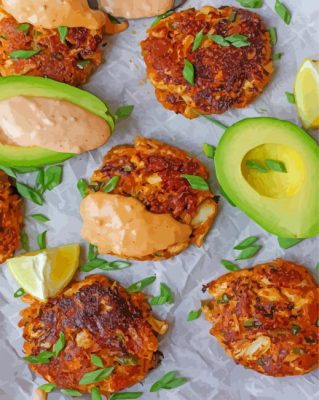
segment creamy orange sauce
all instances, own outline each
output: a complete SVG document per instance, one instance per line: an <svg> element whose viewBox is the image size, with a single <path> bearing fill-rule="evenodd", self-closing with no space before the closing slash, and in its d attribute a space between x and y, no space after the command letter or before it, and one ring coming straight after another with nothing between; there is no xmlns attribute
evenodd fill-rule
<svg viewBox="0 0 319 400"><path fill-rule="evenodd" d="M142 18L149 17L162 14L172 8L174 4L174 0L100 0L99 2L102 9L111 14L115 16L129 18Z"/></svg>
<svg viewBox="0 0 319 400"><path fill-rule="evenodd" d="M105 25L106 17L103 12L90 9L87 0L2 0L2 5L3 9L13 16L19 23L29 23L33 25L37 25L49 29L53 29L60 26L75 27L85 27L92 30L99 29Z"/></svg>
<svg viewBox="0 0 319 400"><path fill-rule="evenodd" d="M84 239L98 247L99 253L106 254L116 254L131 258L140 258L157 252L175 244L188 240L192 230L188 225L178 222L170 214L155 214L147 211L142 203L135 198L101 192L96 192L88 195L82 202L80 212L84 223L81 231L81 235Z"/></svg>
<svg viewBox="0 0 319 400"><path fill-rule="evenodd" d="M40 97L29 97L18 96L0 101L0 143L5 144L21 146L37 146L60 152L73 153L80 153L97 148L106 143L111 134L111 130L106 121L94 114L74 104L67 101L56 99Z"/></svg>

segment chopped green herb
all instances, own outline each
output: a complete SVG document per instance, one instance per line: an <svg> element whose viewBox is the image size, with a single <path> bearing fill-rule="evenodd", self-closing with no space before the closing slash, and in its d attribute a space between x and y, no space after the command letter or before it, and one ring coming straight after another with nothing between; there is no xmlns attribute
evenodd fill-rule
<svg viewBox="0 0 319 400"><path fill-rule="evenodd" d="M232 44L233 46L238 48L248 46L250 45L250 43L247 37L243 35L237 34L233 34L233 35L226 37L225 40L226 40Z"/></svg>
<svg viewBox="0 0 319 400"><path fill-rule="evenodd" d="M225 125L219 121L214 118L211 117L207 115L201 114L195 110L193 110L195 113L206 119L214 124L219 127L223 129L227 129L229 127Z"/></svg>
<svg viewBox="0 0 319 400"><path fill-rule="evenodd" d="M293 351L293 353L298 355L302 355L304 354L304 350L301 348L294 348Z"/></svg>
<svg viewBox="0 0 319 400"><path fill-rule="evenodd" d="M127 400L136 399L140 398L143 394L143 392L124 392L122 393L116 393L111 396L110 400Z"/></svg>
<svg viewBox="0 0 319 400"><path fill-rule="evenodd" d="M151 25L151 27L153 27L157 25L160 21L168 17L174 13L174 11L172 10L170 10L165 13L161 15L160 15L155 19Z"/></svg>
<svg viewBox="0 0 319 400"><path fill-rule="evenodd" d="M319 269L319 262L318 262L315 267L318 271Z"/></svg>
<svg viewBox="0 0 319 400"><path fill-rule="evenodd" d="M202 42L204 38L203 28L201 31L196 34L198 35L196 35L193 43L192 52L196 51L201 45Z"/></svg>
<svg viewBox="0 0 319 400"><path fill-rule="evenodd" d="M47 231L45 231L37 235L37 242L39 249L45 249L46 247L46 237Z"/></svg>
<svg viewBox="0 0 319 400"><path fill-rule="evenodd" d="M206 143L204 144L203 145L203 151L207 158L212 159L214 159L216 150L216 147L212 145Z"/></svg>
<svg viewBox="0 0 319 400"><path fill-rule="evenodd" d="M135 356L124 356L126 357L121 357L117 358L117 362L121 365L137 365L139 361Z"/></svg>
<svg viewBox="0 0 319 400"><path fill-rule="evenodd" d="M102 397L100 391L98 387L95 387L91 389L91 400L102 400Z"/></svg>
<svg viewBox="0 0 319 400"><path fill-rule="evenodd" d="M228 18L228 22L229 22L231 23L236 21L237 16L237 12L232 12Z"/></svg>
<svg viewBox="0 0 319 400"><path fill-rule="evenodd" d="M268 169L278 172L287 173L287 170L284 163L280 161L276 160L267 159L266 161L265 159L265 164Z"/></svg>
<svg viewBox="0 0 319 400"><path fill-rule="evenodd" d="M226 47L230 46L230 44L223 36L219 35L208 34L207 37L207 38L211 40L217 44L221 46Z"/></svg>
<svg viewBox="0 0 319 400"><path fill-rule="evenodd" d="M270 27L268 31L270 36L271 41L271 45L273 48L276 44L278 39L277 36L277 31L275 27Z"/></svg>
<svg viewBox="0 0 319 400"><path fill-rule="evenodd" d="M10 53L9 52L9 56L10 58L21 59L27 59L32 57L35 55L39 54L42 51L40 50L17 50Z"/></svg>
<svg viewBox="0 0 319 400"><path fill-rule="evenodd" d="M275 6L275 10L276 12L284 22L288 25L290 24L292 17L291 13L287 7L279 0L276 0Z"/></svg>
<svg viewBox="0 0 319 400"><path fill-rule="evenodd" d="M230 300L229 296L225 293L221 296L221 298L217 300L217 303L220 304L220 303L223 304L227 304L229 301Z"/></svg>
<svg viewBox="0 0 319 400"><path fill-rule="evenodd" d="M29 216L37 221L42 222L47 222L51 220L46 216L42 214L33 214Z"/></svg>
<svg viewBox="0 0 319 400"><path fill-rule="evenodd" d="M246 247L248 248L243 249L239 255L236 259L237 260L242 260L251 258L257 254L261 248L263 246L257 245L253 245L255 246Z"/></svg>
<svg viewBox="0 0 319 400"><path fill-rule="evenodd" d="M256 236L252 236L248 237L236 245L237 246L232 247L236 250L241 250L251 246L253 244L258 240L258 237Z"/></svg>
<svg viewBox="0 0 319 400"><path fill-rule="evenodd" d="M296 325L292 325L291 330L291 331L293 335L297 335L301 330L300 326Z"/></svg>
<svg viewBox="0 0 319 400"><path fill-rule="evenodd" d="M138 292L150 285L156 280L156 276L150 276L148 277L143 279L136 282L128 287L127 290L130 293Z"/></svg>
<svg viewBox="0 0 319 400"><path fill-rule="evenodd" d="M189 380L186 378L178 378L176 377L177 373L176 371L171 371L167 373L160 379L153 384L150 389L150 392L157 392L163 389L169 390L172 389L176 388L186 383Z"/></svg>
<svg viewBox="0 0 319 400"><path fill-rule="evenodd" d="M150 304L156 306L154 305L172 304L174 300L174 298L171 290L165 283L161 283L160 286L160 295L155 297L152 297L149 301Z"/></svg>
<svg viewBox="0 0 319 400"><path fill-rule="evenodd" d="M7 174L9 176L15 179L16 178L16 174L14 170L12 168L4 166L0 166L0 170L1 170Z"/></svg>
<svg viewBox="0 0 319 400"><path fill-rule="evenodd" d="M52 190L62 182L63 174L63 167L61 166L50 166L45 170L44 175L44 188L50 191Z"/></svg>
<svg viewBox="0 0 319 400"><path fill-rule="evenodd" d="M130 116L132 113L134 109L134 105L124 105L126 106L119 107L116 111L114 115L116 119L126 118Z"/></svg>
<svg viewBox="0 0 319 400"><path fill-rule="evenodd" d="M25 294L25 290L23 288L19 288L14 294L14 297L17 298L18 298L24 295Z"/></svg>
<svg viewBox="0 0 319 400"><path fill-rule="evenodd" d="M195 76L195 72L193 64L189 61L190 60L185 59L184 64L183 75L185 80L191 84L194 85Z"/></svg>
<svg viewBox="0 0 319 400"><path fill-rule="evenodd" d="M89 60L80 60L78 61L77 61L76 65L79 69L84 70L90 63L91 65L91 61Z"/></svg>
<svg viewBox="0 0 319 400"><path fill-rule="evenodd" d="M21 31L25 33L28 33L31 26L29 23L23 23L19 25L16 28L16 30Z"/></svg>
<svg viewBox="0 0 319 400"><path fill-rule="evenodd" d="M44 200L41 194L39 193L33 188L22 183L18 182L16 183L16 187L19 193L22 197L35 203L35 204L42 205L43 205L44 201Z"/></svg>
<svg viewBox="0 0 319 400"><path fill-rule="evenodd" d="M105 368L92 371L87 373L82 377L80 381L80 385L85 385L93 383L99 382L109 377L113 372L114 371L114 367L107 367L109 368Z"/></svg>
<svg viewBox="0 0 319 400"><path fill-rule="evenodd" d="M91 261L95 259L97 257L98 251L96 246L92 244L89 244L88 256L88 260Z"/></svg>
<svg viewBox="0 0 319 400"><path fill-rule="evenodd" d="M289 92L285 92L287 99L290 104L295 104L295 98L294 94Z"/></svg>
<svg viewBox="0 0 319 400"><path fill-rule="evenodd" d="M47 384L44 384L38 387L38 390L44 391L45 393L49 393L56 389L58 387L54 384L50 383L45 383Z"/></svg>
<svg viewBox="0 0 319 400"><path fill-rule="evenodd" d="M91 357L91 363L96 366L101 368L105 368L105 366L101 358L95 354L92 354Z"/></svg>
<svg viewBox="0 0 319 400"><path fill-rule="evenodd" d="M81 397L83 394L80 392L76 390L70 389L61 389L61 393L66 395L70 397Z"/></svg>
<svg viewBox="0 0 319 400"><path fill-rule="evenodd" d="M282 57L283 53L279 52L277 53L275 53L272 58L273 61L280 60Z"/></svg>
<svg viewBox="0 0 319 400"><path fill-rule="evenodd" d="M37 191L42 195L45 191L44 182L44 168L40 168L37 174L35 183Z"/></svg>
<svg viewBox="0 0 319 400"><path fill-rule="evenodd" d="M255 325L255 323L253 319L247 319L249 320L245 320L243 324L243 326L247 328L250 327L254 327Z"/></svg>
<svg viewBox="0 0 319 400"><path fill-rule="evenodd" d="M57 28L60 38L60 40L62 43L66 43L65 42L68 32L68 27L65 26L61 26Z"/></svg>
<svg viewBox="0 0 319 400"><path fill-rule="evenodd" d="M24 174L28 173L35 172L39 171L39 168L37 167L16 167L13 169L17 172L16 173L20 174Z"/></svg>
<svg viewBox="0 0 319 400"><path fill-rule="evenodd" d="M269 170L259 162L252 160L246 160L246 165L248 168L256 170L261 173L265 173Z"/></svg>
<svg viewBox="0 0 319 400"><path fill-rule="evenodd" d="M192 310L189 312L187 317L187 321L191 321L195 320L199 318L202 312L202 310L200 309L196 310Z"/></svg>
<svg viewBox="0 0 319 400"><path fill-rule="evenodd" d="M242 6L248 8L261 8L263 5L263 0L235 0Z"/></svg>
<svg viewBox="0 0 319 400"><path fill-rule="evenodd" d="M80 268L81 271L85 272L89 272L95 269L108 270L108 271L113 270L121 270L127 268L132 265L131 264L131 263L127 261L123 261L117 260L118 261L109 262L105 260L97 258L94 259L89 261Z"/></svg>
<svg viewBox="0 0 319 400"><path fill-rule="evenodd" d="M120 179L120 177L118 176L113 176L103 187L103 191L107 193L112 192L116 187Z"/></svg>
<svg viewBox="0 0 319 400"><path fill-rule="evenodd" d="M205 191L210 191L208 183L200 176L183 174L182 173L181 177L185 178L189 183L192 189L196 190Z"/></svg>
<svg viewBox="0 0 319 400"><path fill-rule="evenodd" d="M278 237L278 242L281 248L286 249L290 248L298 244L304 240L305 239L289 238L284 238Z"/></svg>
<svg viewBox="0 0 319 400"><path fill-rule="evenodd" d="M20 233L20 240L22 249L28 252L30 251L29 240L28 234L23 230Z"/></svg>
<svg viewBox="0 0 319 400"><path fill-rule="evenodd" d="M51 361L49 360L54 356L54 352L44 351L35 356L33 355L23 357L24 360L32 364L47 364Z"/></svg>
<svg viewBox="0 0 319 400"><path fill-rule="evenodd" d="M77 184L77 188L80 193L82 198L85 198L88 193L89 187L87 181L83 178L82 178L78 180Z"/></svg>
<svg viewBox="0 0 319 400"><path fill-rule="evenodd" d="M234 263L229 261L225 259L222 259L221 262L224 267L228 270L231 271L235 271L240 269L238 265L234 264Z"/></svg>
<svg viewBox="0 0 319 400"><path fill-rule="evenodd" d="M59 338L55 344L54 343L53 350L55 357L58 357L61 352L64 348L66 344L66 340L64 332L60 332Z"/></svg>

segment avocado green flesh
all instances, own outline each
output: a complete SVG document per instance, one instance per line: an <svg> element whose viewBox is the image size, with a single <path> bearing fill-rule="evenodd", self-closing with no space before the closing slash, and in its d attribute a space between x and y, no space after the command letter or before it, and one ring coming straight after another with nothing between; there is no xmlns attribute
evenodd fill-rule
<svg viewBox="0 0 319 400"><path fill-rule="evenodd" d="M264 117L266 118L252 118L242 120L228 128L219 142L215 156L216 173L220 184L227 195L234 203L239 208L267 231L280 237L299 238L313 237L319 233L319 168L319 149L315 140L303 130L288 121ZM265 160L274 160L283 162L288 172L277 172L271 170L265 173L249 168L246 163L250 159L261 165L265 165Z"/></svg>
<svg viewBox="0 0 319 400"><path fill-rule="evenodd" d="M110 113L107 105L97 97L90 93L63 83L57 82L47 78L23 76L11 76L9 77L0 77L0 101L17 96L35 97L36 96L64 100L79 106L100 117L108 124L113 132L115 126L113 117ZM32 167L61 162L74 156L75 154L58 152L38 147L28 147L8 145L0 145L0 165L7 166L25 166Z"/></svg>

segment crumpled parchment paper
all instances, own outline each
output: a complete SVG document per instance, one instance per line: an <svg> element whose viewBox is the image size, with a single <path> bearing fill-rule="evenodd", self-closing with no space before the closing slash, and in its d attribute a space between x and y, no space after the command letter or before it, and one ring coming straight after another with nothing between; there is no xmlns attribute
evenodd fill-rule
<svg viewBox="0 0 319 400"><path fill-rule="evenodd" d="M209 332L210 326L203 318L187 323L186 318L190 310L199 308L201 299L205 298L201 291L201 285L227 272L220 263L220 259L234 259L232 248L236 242L252 234L259 236L263 247L259 254L253 259L240 262L242 268L279 257L285 257L305 265L314 272L315 265L319 261L318 242L316 238L305 240L297 246L285 251L279 248L276 238L263 230L239 210L221 199L218 218L201 249L192 246L177 257L163 262L134 262L132 268L108 274L125 286L147 276L156 274L158 279L146 292L158 294L160 281L166 282L173 290L175 297L174 304L154 307L154 313L170 322L170 330L160 341L160 348L165 357L161 365L149 374L144 383L128 390L144 391L143 399L157 400L312 400L319 397L317 371L303 376L283 378L267 377L237 365L226 354ZM204 119L188 120L164 109L155 99L153 88L146 80L145 67L141 57L139 44L152 20L139 20L130 22L130 28L122 34L107 39L108 44L105 50L105 62L86 85L87 89L109 102L113 110L124 103L136 105L133 117L119 123L116 132L106 146L68 161L64 165L64 178L62 184L54 190L45 194L45 205L40 207L30 203L26 204L26 216L40 212L49 216L51 221L45 224L26 219L26 227L33 249L37 248L35 240L38 233L48 229L47 239L49 247L76 242L82 242L84 263L87 244L80 237L81 220L79 214L80 196L76 188L77 180L82 177L89 178L93 170L99 166L103 156L112 146L123 143L130 143L137 134L157 138L192 152L206 163L211 173L211 186L214 192L219 191L212 164L202 153L202 144L206 142L216 145L223 131ZM227 125L245 117L265 115L286 119L299 124L294 106L288 103L284 91L292 92L294 75L305 57L319 58L319 5L317 0L305 0L301 1L285 0L292 12L292 23L287 27L274 11L275 0L265 0L264 8L256 10L264 18L268 25L277 27L278 41L275 51L284 53L282 59L276 62L276 72L270 84L259 98L251 105L245 109L229 112L218 118ZM17 326L20 310L25 306L12 295L18 287L8 272L6 266L1 266L0 274L0 400L31 400L33 389L45 381L34 375L22 359L22 342L21 333ZM189 377L189 383L175 390L149 393L150 385L169 370L177 370L181 376ZM235 1L192 0L186 3L183 7L210 5L240 5ZM64 396L54 392L48 396L50 400L62 400ZM34 175L19 176L22 181L34 183Z"/></svg>

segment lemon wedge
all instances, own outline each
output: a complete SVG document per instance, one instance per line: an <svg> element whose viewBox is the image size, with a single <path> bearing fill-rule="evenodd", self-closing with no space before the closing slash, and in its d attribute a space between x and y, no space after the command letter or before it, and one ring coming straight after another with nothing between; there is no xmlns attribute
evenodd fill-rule
<svg viewBox="0 0 319 400"><path fill-rule="evenodd" d="M32 252L13 258L7 260L6 263L14 278L25 291L34 297L42 301L46 300L50 297L54 296L68 285L79 266L80 248L79 244L72 244L59 247Z"/></svg>
<svg viewBox="0 0 319 400"><path fill-rule="evenodd" d="M306 59L301 66L296 74L294 90L297 111L304 127L307 128L315 128L319 127L319 61Z"/></svg>

